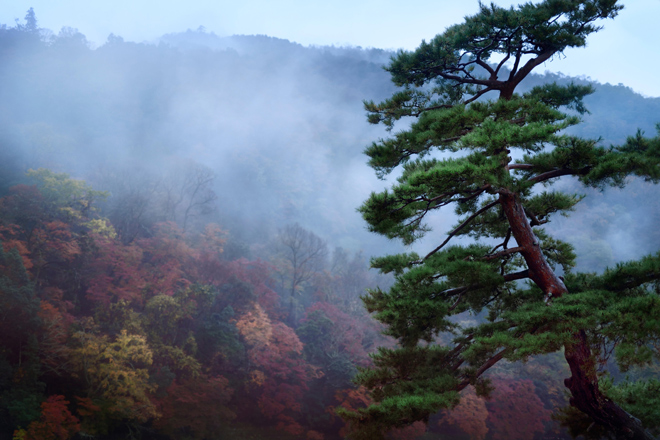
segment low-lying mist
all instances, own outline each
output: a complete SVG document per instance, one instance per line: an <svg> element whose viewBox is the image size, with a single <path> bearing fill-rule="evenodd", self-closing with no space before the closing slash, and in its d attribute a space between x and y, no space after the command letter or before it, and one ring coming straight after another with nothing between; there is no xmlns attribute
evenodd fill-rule
<svg viewBox="0 0 660 440"><path fill-rule="evenodd" d="M146 232L154 221L173 220L185 228L194 228L212 221L220 224L237 240L249 245L265 240L286 224L298 223L343 248L375 255L398 250L400 245L368 233L356 210L369 193L385 186L368 167L361 151L372 141L387 134L382 128L367 124L361 100L382 100L394 90L383 67L391 54L383 50L348 47L309 47L267 36L219 37L202 29L164 35L157 44L136 44L110 34L106 43L92 51L84 35L69 27L57 33L19 25L0 28L0 141L2 148L2 190L21 180L26 169L44 167L68 173L112 194L105 207L112 214L140 207L144 214L126 238ZM658 223L657 189L638 183L632 197L621 197L616 189L590 195L598 209L579 209L569 221L559 221L555 228L558 234L596 258L580 257L580 268L592 271L657 247L658 238L654 225ZM640 128L651 134L660 111L660 99L643 98L626 87L596 84L597 91L585 101L591 112L574 131L595 138L602 137L602 144L619 143ZM197 178L208 180L187 214L174 213L165 200ZM544 81L588 82L588 79L549 74L531 76L527 81L529 87ZM456 220L452 212L444 212L434 223L439 234ZM568 182L580 193L586 190Z"/></svg>

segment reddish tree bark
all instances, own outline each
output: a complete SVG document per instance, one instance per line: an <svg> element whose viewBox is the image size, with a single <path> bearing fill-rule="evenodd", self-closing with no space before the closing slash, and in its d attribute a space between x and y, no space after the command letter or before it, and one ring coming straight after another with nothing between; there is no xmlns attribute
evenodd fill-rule
<svg viewBox="0 0 660 440"><path fill-rule="evenodd" d="M572 376L564 381L571 394L570 404L592 418L594 422L614 433L618 439L635 440L654 440L653 436L645 430L640 421L628 413L604 395L599 389L594 357L589 346L584 330L577 329L571 342L565 345L565 357L571 370ZM549 265L542 252L538 241L526 216L522 205L514 193L502 189L499 199L521 253L529 269L529 276L543 291L548 299L569 293L563 282Z"/></svg>

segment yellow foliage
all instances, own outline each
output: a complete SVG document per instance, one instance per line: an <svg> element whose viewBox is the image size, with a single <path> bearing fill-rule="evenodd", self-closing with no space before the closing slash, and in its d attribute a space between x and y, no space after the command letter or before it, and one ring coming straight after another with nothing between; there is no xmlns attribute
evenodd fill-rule
<svg viewBox="0 0 660 440"><path fill-rule="evenodd" d="M158 344L154 346L154 351L159 359L159 363L167 365L172 370L176 372L178 376L185 378L196 378L200 376L201 372L201 364L192 356L185 353L184 350L179 347L162 344Z"/></svg>
<svg viewBox="0 0 660 440"><path fill-rule="evenodd" d="M83 224L89 228L91 232L99 235L103 237L111 240L116 238L117 234L114 228L107 219L93 219Z"/></svg>
<svg viewBox="0 0 660 440"><path fill-rule="evenodd" d="M236 327L247 343L252 346L263 346L268 345L272 335L272 325L270 320L262 308L257 304L255 304L253 310L244 314L236 323Z"/></svg>
<svg viewBox="0 0 660 440"><path fill-rule="evenodd" d="M258 386L262 386L266 379L265 375L262 371L258 370L254 370L250 373L250 377L249 382Z"/></svg>
<svg viewBox="0 0 660 440"><path fill-rule="evenodd" d="M113 342L109 342L106 335L97 335L84 329L73 335L79 345L73 352L74 366L79 374L86 381L88 397L107 401L110 412L114 413L123 418L133 419L143 422L158 415L155 408L146 394L155 391L155 386L149 383L149 377L147 368L152 362L152 352L146 342L146 338L142 336L129 334L123 329Z"/></svg>
<svg viewBox="0 0 660 440"><path fill-rule="evenodd" d="M108 197L108 192L93 190L87 183L82 180L71 179L67 173L57 173L45 168L41 168L36 170L31 169L27 171L27 176L37 181L37 186L46 199L57 206L61 211L73 219L79 219L87 216L88 212L93 209L91 206L95 200L102 200Z"/></svg>

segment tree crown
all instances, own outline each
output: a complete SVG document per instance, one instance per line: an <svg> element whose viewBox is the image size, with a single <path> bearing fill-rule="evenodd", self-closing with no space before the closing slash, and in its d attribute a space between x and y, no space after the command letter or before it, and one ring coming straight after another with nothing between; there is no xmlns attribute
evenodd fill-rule
<svg viewBox="0 0 660 440"><path fill-rule="evenodd" d="M656 325L646 326L644 338L618 319L623 309L633 313L658 301L657 292L648 285L660 277L657 267L659 256L623 265L602 275L571 273L576 258L572 245L553 238L543 227L553 214L570 212L583 197L554 190L538 190L537 185L549 186L561 176L575 176L584 185L602 188L608 185L622 186L631 174L656 183L660 177L660 137L646 139L641 132L620 146L602 147L598 141L569 135L563 130L578 123L586 110L582 99L594 90L590 86L549 84L518 93L520 82L536 67L570 47L582 47L601 19L614 18L622 7L615 1L546 0L537 4L527 3L511 9L480 5L480 11L412 52L399 52L387 69L400 90L381 103L365 102L369 123L383 123L391 131L401 118L412 121L408 127L374 143L365 150L379 177L401 166L401 174L391 189L372 194L360 209L371 230L409 245L428 233L427 217L451 204L461 219L440 244L424 256L411 253L375 258L371 264L382 271L394 273L397 281L389 291L373 290L363 299L368 310L387 326L386 333L398 339L399 349L380 349L373 357L376 368L363 370L355 380L370 389L376 405L343 415L357 425L356 438L379 438L386 427L400 427L428 417L439 409L455 406L459 391L472 384L483 394L490 388L483 374L501 359L525 360L530 356L564 350L574 377L566 381L578 408L607 428L622 433L623 419L613 422L590 410L596 400L603 409L610 403L598 389L598 378L592 365L606 357L606 347L620 347L617 356L621 365L649 362L648 351L660 333ZM477 315L486 309L488 317L480 325L460 326L454 315L468 311ZM457 236L473 237L473 244L447 244ZM452 342L439 343L438 335L448 332L454 335ZM499 92L499 99L487 101L487 92ZM580 390L597 390L587 398ZM629 424L625 429L644 431Z"/></svg>

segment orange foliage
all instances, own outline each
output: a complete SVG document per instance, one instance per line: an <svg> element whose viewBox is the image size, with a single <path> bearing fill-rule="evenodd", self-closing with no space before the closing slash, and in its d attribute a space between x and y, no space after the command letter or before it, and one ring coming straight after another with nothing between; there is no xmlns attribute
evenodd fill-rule
<svg viewBox="0 0 660 440"><path fill-rule="evenodd" d="M249 383L257 386L261 386L265 383L266 379L266 376L262 371L258 370L254 370L250 373L249 378Z"/></svg>
<svg viewBox="0 0 660 440"><path fill-rule="evenodd" d="M82 417L89 417L101 411L101 408L93 403L92 399L87 397L81 397L75 396L77 403L77 410L78 414Z"/></svg>
<svg viewBox="0 0 660 440"><path fill-rule="evenodd" d="M372 404L373 402L368 393L368 390L362 386L356 389L349 389L339 390L335 392L335 399L340 403L337 405L342 407L349 411L354 412L359 408L364 408Z"/></svg>
<svg viewBox="0 0 660 440"><path fill-rule="evenodd" d="M70 225L60 221L52 221L44 224L45 228L44 246L46 250L57 256L61 259L68 262L73 260L81 251L70 230Z"/></svg>
<svg viewBox="0 0 660 440"><path fill-rule="evenodd" d="M257 304L255 304L253 310L246 313L236 322L236 326L239 332L247 344L254 347L259 347L267 345L269 343L272 333L272 328L271 321L261 307Z"/></svg>
<svg viewBox="0 0 660 440"><path fill-rule="evenodd" d="M488 432L486 421L488 417L488 409L487 411L485 400L477 395L471 386L462 393L460 402L452 411L447 411L438 422L439 425L446 424L457 426L459 428L469 436L470 440L483 440Z"/></svg>
<svg viewBox="0 0 660 440"><path fill-rule="evenodd" d="M358 409L367 407L373 403L366 388L362 386L356 389L345 389L336 391L334 396L339 406L349 411L354 412ZM339 434L344 438L348 433L350 428L348 423L344 422L344 426L340 430ZM336 407L328 407L327 411L337 417L335 413Z"/></svg>
<svg viewBox="0 0 660 440"><path fill-rule="evenodd" d="M35 266L29 256L30 253L25 242L22 241L15 238L9 238L14 236L14 228L18 227L15 225L9 225L9 227L0 226L0 237L3 242L3 249L6 253L12 249L17 250L23 261L24 268L28 270Z"/></svg>
<svg viewBox="0 0 660 440"><path fill-rule="evenodd" d="M24 439L27 440L67 440L80 431L80 427L79 420L71 414L67 407L69 402L65 400L64 396L58 395L48 396L46 401L41 404L42 411L40 420L32 422L28 427Z"/></svg>

